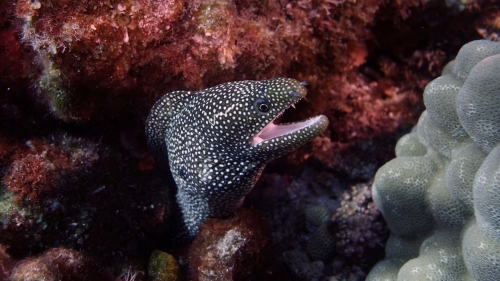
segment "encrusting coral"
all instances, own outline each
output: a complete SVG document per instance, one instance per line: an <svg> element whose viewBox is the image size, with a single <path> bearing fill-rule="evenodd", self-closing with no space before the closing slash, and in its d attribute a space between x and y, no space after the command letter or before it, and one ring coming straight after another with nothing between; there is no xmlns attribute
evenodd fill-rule
<svg viewBox="0 0 500 281"><path fill-rule="evenodd" d="M422 115L415 130L399 140L396 149L397 157L378 170L373 186L374 200L384 216L391 231L391 236L386 247L386 258L375 266L366 280L420 280L427 278L433 280L497 280L500 273L497 261L500 257L500 224L498 207L500 203L498 174L500 158L500 91L500 43L480 40L465 44L460 50L452 67L445 68L443 75L427 85L423 96L427 109Z"/></svg>

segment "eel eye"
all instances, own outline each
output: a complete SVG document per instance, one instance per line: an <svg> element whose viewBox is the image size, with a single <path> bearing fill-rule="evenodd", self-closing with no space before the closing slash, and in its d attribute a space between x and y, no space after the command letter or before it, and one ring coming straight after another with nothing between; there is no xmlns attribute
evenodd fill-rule
<svg viewBox="0 0 500 281"><path fill-rule="evenodd" d="M267 100L262 98L258 98L255 102L255 108L261 113L267 113L271 108L271 104Z"/></svg>

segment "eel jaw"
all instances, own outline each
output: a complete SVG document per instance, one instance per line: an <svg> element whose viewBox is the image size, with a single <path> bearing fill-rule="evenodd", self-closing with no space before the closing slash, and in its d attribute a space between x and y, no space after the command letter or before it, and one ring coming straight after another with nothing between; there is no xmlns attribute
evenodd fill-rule
<svg viewBox="0 0 500 281"><path fill-rule="evenodd" d="M254 147L266 141L288 135L291 135L296 132L302 129L310 127L317 124L319 122L324 122L325 117L321 115L299 122L290 123L284 124L274 124L274 119L270 122L258 133L253 137L250 143L250 146ZM322 129L318 134L322 132Z"/></svg>

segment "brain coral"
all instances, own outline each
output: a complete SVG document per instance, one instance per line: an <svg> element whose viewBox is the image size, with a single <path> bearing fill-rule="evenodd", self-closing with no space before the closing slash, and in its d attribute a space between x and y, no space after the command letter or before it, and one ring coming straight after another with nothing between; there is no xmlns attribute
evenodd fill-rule
<svg viewBox="0 0 500 281"><path fill-rule="evenodd" d="M391 232L386 248L386 258L378 263L369 274L367 280L497 280L500 275L500 43L478 40L464 45L459 52L452 67L446 67L442 76L429 83L425 89L424 98L426 108L412 132L401 138L396 147L396 157L378 170L373 186L373 198L386 220Z"/></svg>

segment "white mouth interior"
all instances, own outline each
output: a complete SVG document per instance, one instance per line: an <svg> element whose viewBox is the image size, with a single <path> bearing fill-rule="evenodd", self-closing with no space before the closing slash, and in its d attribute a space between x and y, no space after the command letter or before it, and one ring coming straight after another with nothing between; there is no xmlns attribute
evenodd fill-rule
<svg viewBox="0 0 500 281"><path fill-rule="evenodd" d="M309 126L315 123L319 120L320 116L317 116L310 119L304 121L293 123L281 125L276 125L272 121L268 124L257 134L253 138L251 142L251 146L254 146L264 141L286 135L293 133L299 130Z"/></svg>

